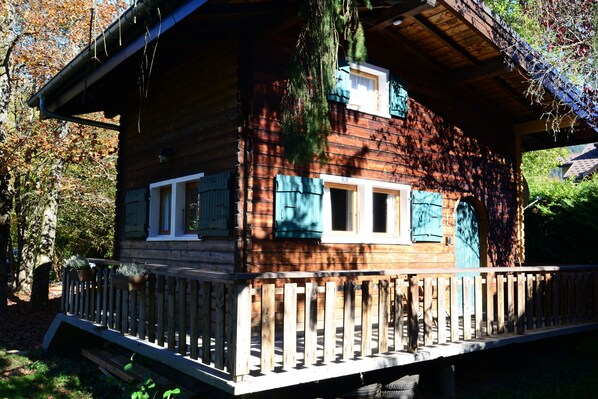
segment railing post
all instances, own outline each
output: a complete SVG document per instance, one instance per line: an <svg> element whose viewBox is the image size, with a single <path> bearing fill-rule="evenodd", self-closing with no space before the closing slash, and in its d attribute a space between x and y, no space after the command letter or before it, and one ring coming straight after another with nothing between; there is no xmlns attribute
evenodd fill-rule
<svg viewBox="0 0 598 399"><path fill-rule="evenodd" d="M243 281L234 284L232 294L236 297L234 309L232 309L231 313L233 329L233 342L230 349L232 352L231 376L234 381L241 381L245 375L249 374L250 358L251 324L251 287L248 283Z"/></svg>

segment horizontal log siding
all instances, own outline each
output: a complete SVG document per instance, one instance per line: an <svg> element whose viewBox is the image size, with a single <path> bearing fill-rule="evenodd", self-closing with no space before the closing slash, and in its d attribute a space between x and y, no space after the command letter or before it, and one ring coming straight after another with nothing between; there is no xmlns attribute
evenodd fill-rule
<svg viewBox="0 0 598 399"><path fill-rule="evenodd" d="M171 69L173 65L160 58L160 49L156 54L156 66L150 77L148 97L141 114L141 132L137 131L139 108L139 93L131 93L128 112L121 118L126 130L121 136L119 159L119 176L127 176L119 182L119 202L123 201L124 192L129 189L148 187L151 183L202 172L206 174L236 170L238 145L237 139L240 114L238 97L238 53L236 40L208 42L203 50L193 52L193 57ZM233 239L194 241L167 241L123 240L122 231L117 244L119 258L155 263L225 271L232 271L235 263L235 243ZM167 163L159 164L158 156L162 149L171 146L171 156ZM124 221L124 207L120 206L119 225L121 229Z"/></svg>
<svg viewBox="0 0 598 399"><path fill-rule="evenodd" d="M410 98L407 120L394 118L388 119L347 110L342 105L332 104L331 116L333 131L329 138L329 162L324 165L315 163L303 168L294 166L285 161L280 139L280 98L284 84L285 56L273 54L271 49L257 44L254 52L253 119L253 171L252 198L248 218L252 240L252 252L247 269L254 272L304 270L377 269L413 267L454 267L454 246L443 243L418 243L411 245L323 244L302 240L274 240L273 235L274 181L276 174L285 174L318 177L320 173L408 184L414 189L441 192L443 196L443 217L444 235L454 242L455 212L458 200L472 195L484 204L487 215L481 213L482 223L488 223L488 265L512 264L514 252L516 191L515 187L513 154L502 154L495 152L478 139L466 135L456 126L451 125L416 98ZM491 126L480 126L481 137L493 132Z"/></svg>

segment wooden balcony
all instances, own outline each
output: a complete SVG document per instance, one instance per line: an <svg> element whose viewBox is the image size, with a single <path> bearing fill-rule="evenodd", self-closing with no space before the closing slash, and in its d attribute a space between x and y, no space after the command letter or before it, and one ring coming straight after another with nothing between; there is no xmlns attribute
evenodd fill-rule
<svg viewBox="0 0 598 399"><path fill-rule="evenodd" d="M95 260L98 272L90 283L70 280L66 272L63 284L63 312L47 336L46 346L50 345L59 324L65 322L156 359L200 380L232 394L242 394L395 366L551 336L598 328L598 266L556 266L476 269L476 274L462 275L463 269L297 272L253 274L228 274L148 264L149 277L143 289L138 291L121 290L111 285L112 261Z"/></svg>

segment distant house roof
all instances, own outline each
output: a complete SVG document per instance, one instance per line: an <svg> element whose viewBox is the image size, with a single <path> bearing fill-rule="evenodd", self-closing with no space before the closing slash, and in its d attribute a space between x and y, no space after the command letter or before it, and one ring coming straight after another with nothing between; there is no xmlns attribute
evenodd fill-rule
<svg viewBox="0 0 598 399"><path fill-rule="evenodd" d="M574 153L569 155L563 164L563 167L568 167L566 171L563 175L564 178L571 178L580 179L598 172L598 143L592 143L585 146L585 147L581 153Z"/></svg>

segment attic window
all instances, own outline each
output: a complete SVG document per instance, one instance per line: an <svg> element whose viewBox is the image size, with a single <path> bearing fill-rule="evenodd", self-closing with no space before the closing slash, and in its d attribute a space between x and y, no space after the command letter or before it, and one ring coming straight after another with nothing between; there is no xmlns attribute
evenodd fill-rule
<svg viewBox="0 0 598 399"><path fill-rule="evenodd" d="M347 108L384 117L390 118L389 109L389 100L388 81L389 71L369 64L361 63L363 64L351 64L350 69L350 94Z"/></svg>

